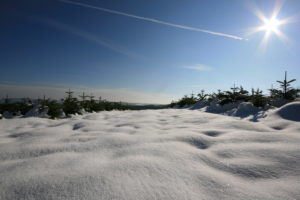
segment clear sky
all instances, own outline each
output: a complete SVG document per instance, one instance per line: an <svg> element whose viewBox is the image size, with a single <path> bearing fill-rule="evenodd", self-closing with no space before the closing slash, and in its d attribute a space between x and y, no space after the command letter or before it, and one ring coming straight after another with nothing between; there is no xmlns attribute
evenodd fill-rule
<svg viewBox="0 0 300 200"><path fill-rule="evenodd" d="M269 20L274 10L280 3L269 0L252 1L248 0L103 0L25 0L1 0L0 5L0 94L3 98L7 93L12 97L28 97L36 98L45 94L54 98L63 97L65 89L70 88L78 93L84 91L109 100L148 103L168 103L192 92L196 93L203 89L210 93L218 89L227 90L234 84L243 86L247 89L260 87L266 94L271 85L278 87L276 80L284 79L284 70L288 71L288 78L296 78L295 87L300 86L300 0L285 0L275 18L282 23L278 28L287 38L280 37L272 30L263 49L262 44L266 29L249 35L253 27L263 26L264 22L257 16L257 7ZM290 20L280 21L287 18Z"/></svg>

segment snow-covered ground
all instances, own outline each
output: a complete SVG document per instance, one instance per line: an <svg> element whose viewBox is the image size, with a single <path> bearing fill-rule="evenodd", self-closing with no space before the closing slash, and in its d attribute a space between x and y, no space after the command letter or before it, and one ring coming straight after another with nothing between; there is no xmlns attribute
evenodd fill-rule
<svg viewBox="0 0 300 200"><path fill-rule="evenodd" d="M173 109L137 111L116 111L87 114L66 119L54 120L34 118L4 119L0 120L0 199L118 199L168 199L172 200L195 199L226 199L230 200L239 199L272 199L285 200L300 199L300 103L293 103L279 109L267 111L265 118L261 118L258 122L252 122L247 118L242 119L234 117L208 113L197 110Z"/></svg>

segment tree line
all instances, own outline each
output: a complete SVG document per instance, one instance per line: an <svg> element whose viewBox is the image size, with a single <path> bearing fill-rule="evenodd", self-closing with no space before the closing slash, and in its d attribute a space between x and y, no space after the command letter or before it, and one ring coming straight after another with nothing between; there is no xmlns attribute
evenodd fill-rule
<svg viewBox="0 0 300 200"><path fill-rule="evenodd" d="M4 100L4 103L0 104L0 115L6 112L11 114L13 116L20 115L18 116L26 115L34 106L39 105L40 112L47 110L47 115L52 119L54 119L63 116L63 115L68 116L76 114L82 114L85 112L97 112L101 111L122 110L132 110L153 109L157 109L166 107L167 106L153 105L137 105L126 103L118 102L114 102L108 101L99 97L99 99L95 99L95 96L91 95L86 95L83 91L82 95L79 95L79 99L73 96L74 92L69 89L66 93L67 96L59 101L55 100L47 99L45 95L43 99L39 99L35 101L29 98L24 98L20 101L16 102L9 102L12 100L8 96L8 94Z"/></svg>
<svg viewBox="0 0 300 200"><path fill-rule="evenodd" d="M258 88L256 89L252 88L250 92L246 90L241 86L239 87L233 86L230 90L224 91L218 90L217 93L208 94L203 90L196 95L192 94L189 96L185 95L177 101L172 101L169 107L181 107L194 104L200 101L210 101L208 102L214 101L218 102L221 106L229 103L242 102L251 102L254 106L259 107L264 107L267 105L274 105L276 101L283 100L283 102L287 102L295 100L300 95L300 89L297 89L290 86L292 82L296 81L297 79L287 80L287 72L285 72L285 77L283 81L277 81L280 85L280 89L272 89L274 88L269 89L269 95L264 95L262 90Z"/></svg>

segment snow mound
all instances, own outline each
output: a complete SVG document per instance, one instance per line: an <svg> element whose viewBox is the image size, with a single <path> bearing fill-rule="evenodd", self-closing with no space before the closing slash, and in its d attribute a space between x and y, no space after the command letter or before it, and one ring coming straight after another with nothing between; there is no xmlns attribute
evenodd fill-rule
<svg viewBox="0 0 300 200"><path fill-rule="evenodd" d="M288 120L300 122L300 102L294 102L285 105L278 109L274 114L275 114L286 120Z"/></svg>
<svg viewBox="0 0 300 200"><path fill-rule="evenodd" d="M254 115L254 114L258 113L259 109L252 104L253 103L247 102L243 102L239 104L237 108L232 110L230 114L230 116L244 117L246 117L250 115Z"/></svg>
<svg viewBox="0 0 300 200"><path fill-rule="evenodd" d="M255 123L227 116L208 113L197 110L177 109L166 109L162 110L124 111L116 111L95 113L73 116L69 118L58 120L52 120L40 118L16 118L8 120L0 120L0 200L23 199L56 199L65 200L72 199L103 200L116 199L120 200L151 199L178 200L186 199L193 200L205 199L212 200L218 199L227 200L250 200L254 199L265 200L285 200L300 199L300 133L300 123L285 120L281 118L271 119L278 124L283 121L293 123L293 129L287 129L275 130L267 124L259 121ZM243 109L252 111L246 104Z"/></svg>
<svg viewBox="0 0 300 200"><path fill-rule="evenodd" d="M30 110L26 113L24 117L36 117L45 118L49 118L48 114L46 113L48 113L48 109L47 107L43 108L42 105L38 104L36 105Z"/></svg>
<svg viewBox="0 0 300 200"><path fill-rule="evenodd" d="M10 112L6 111L3 113L3 117L7 119L9 119L13 118L13 116Z"/></svg>
<svg viewBox="0 0 300 200"><path fill-rule="evenodd" d="M234 103L229 103L224 105L220 105L219 102L215 101L211 101L209 106L203 108L202 110L206 112L213 113L224 113L238 107L239 103L238 102Z"/></svg>
<svg viewBox="0 0 300 200"><path fill-rule="evenodd" d="M191 107L190 109L193 110L204 108L204 107L209 105L209 102L207 101L200 101L198 102Z"/></svg>

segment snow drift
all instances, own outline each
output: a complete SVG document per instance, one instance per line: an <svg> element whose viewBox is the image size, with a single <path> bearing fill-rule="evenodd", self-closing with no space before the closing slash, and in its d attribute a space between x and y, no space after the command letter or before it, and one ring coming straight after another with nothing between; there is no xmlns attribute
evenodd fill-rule
<svg viewBox="0 0 300 200"><path fill-rule="evenodd" d="M229 199L273 199L284 200L300 199L300 121L287 117L292 110L300 108L298 104L292 104L268 114L266 118L256 123L227 116L207 113L196 110L173 109L136 111L114 111L88 114L60 120L52 120L40 118L28 118L4 120L0 120L0 199L130 199ZM275 127L274 123L281 128Z"/></svg>
<svg viewBox="0 0 300 200"><path fill-rule="evenodd" d="M295 103L291 103L287 104L276 111L275 114L279 116L284 119L288 120L292 120L295 121L300 122L300 102L293 102Z"/></svg>
<svg viewBox="0 0 300 200"><path fill-rule="evenodd" d="M24 117L36 117L45 118L49 118L49 115L46 113L48 113L48 109L47 107L45 108L42 107L42 105L38 104L36 105L30 110L26 113Z"/></svg>

